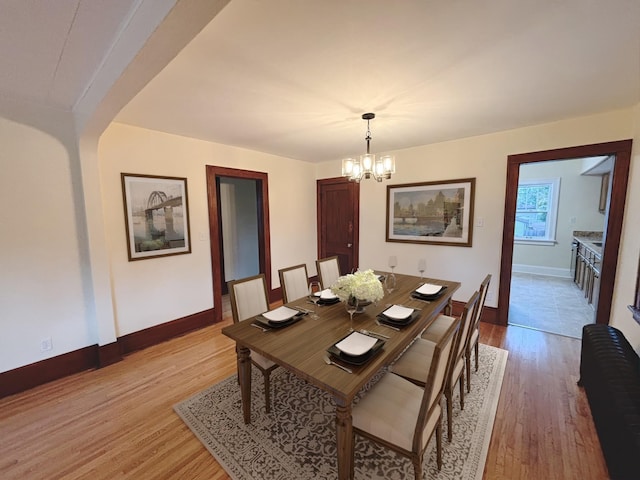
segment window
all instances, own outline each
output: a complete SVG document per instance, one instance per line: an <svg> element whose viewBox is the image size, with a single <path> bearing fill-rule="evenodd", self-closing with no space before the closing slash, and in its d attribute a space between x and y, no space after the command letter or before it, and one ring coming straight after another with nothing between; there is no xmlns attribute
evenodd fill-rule
<svg viewBox="0 0 640 480"><path fill-rule="evenodd" d="M531 243L551 245L555 244L556 224L560 183L560 178L532 180L520 180L518 187L517 198L514 240L520 243Z"/></svg>

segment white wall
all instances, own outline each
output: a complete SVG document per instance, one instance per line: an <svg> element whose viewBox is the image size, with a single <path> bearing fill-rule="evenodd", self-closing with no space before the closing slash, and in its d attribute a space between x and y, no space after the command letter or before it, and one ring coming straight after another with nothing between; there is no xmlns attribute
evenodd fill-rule
<svg viewBox="0 0 640 480"><path fill-rule="evenodd" d="M6 371L96 343L95 330L92 322L91 285L87 280L86 245L81 244L85 236L81 198L77 167L73 163L75 158L59 140L40 130L0 117L0 236L1 240L0 265L0 372ZM53 350L41 352L40 343L45 337L51 337ZM73 123L61 113L54 121L73 130Z"/></svg>
<svg viewBox="0 0 640 480"><path fill-rule="evenodd" d="M600 197L601 177L580 175L583 164L583 159L566 160L535 163L522 165L520 169L520 179L540 179L561 178L555 245L537 245L514 243L513 262L514 270L529 271L561 276L569 276L571 257L571 246L574 230L587 231L603 231L605 218L598 210ZM573 217L576 223L571 223Z"/></svg>
<svg viewBox="0 0 640 480"><path fill-rule="evenodd" d="M277 269L305 262L310 270L316 257L315 190L315 167L308 163L246 150L119 124L112 124L102 136L99 147L103 197L111 266L118 335L123 335L214 307L213 306L206 177L206 164L264 172L268 174L272 272L272 288L279 287ZM120 172L185 177L188 182L189 204L192 244L191 254L129 262L127 257Z"/></svg>
<svg viewBox="0 0 640 480"><path fill-rule="evenodd" d="M466 301L477 288L487 272L493 276L486 305L497 307L497 293L500 269L507 159L508 155L631 138L633 114L631 110L619 111L447 142L391 152L395 155L397 172L390 181L379 183L364 180L361 184L360 221L360 267L386 270L388 255L398 255L397 272L417 275L417 260L422 257L427 259L427 275L462 281L462 286L454 296L455 300ZM385 242L386 185L476 177L474 214L476 222L481 217L485 226L474 226L472 248L464 247L394 243ZM320 177L339 176L341 162L337 161L320 164L318 170ZM637 264L637 257L631 261ZM621 263L630 260L622 258Z"/></svg>

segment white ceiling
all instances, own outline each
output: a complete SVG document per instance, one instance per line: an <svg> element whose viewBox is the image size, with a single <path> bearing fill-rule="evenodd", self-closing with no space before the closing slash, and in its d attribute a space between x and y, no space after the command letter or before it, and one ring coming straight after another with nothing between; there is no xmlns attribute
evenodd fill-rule
<svg viewBox="0 0 640 480"><path fill-rule="evenodd" d="M628 107L640 103L640 2L636 0L447 0L323 0L232 0L207 27L115 117L120 122L308 161L323 161L364 153L366 124L360 117L365 112L377 113L371 124L372 152L383 152ZM0 0L0 94L73 110L137 1L133 0L56 0L55 6L44 0Z"/></svg>

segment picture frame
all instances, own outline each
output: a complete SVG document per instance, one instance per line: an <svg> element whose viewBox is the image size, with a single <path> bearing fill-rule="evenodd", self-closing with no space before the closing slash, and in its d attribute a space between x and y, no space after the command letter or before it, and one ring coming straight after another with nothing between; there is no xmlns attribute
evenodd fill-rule
<svg viewBox="0 0 640 480"><path fill-rule="evenodd" d="M132 261L165 256L191 253L191 247L189 221L187 182L187 178L126 173L121 173L121 177L127 244L128 260Z"/></svg>
<svg viewBox="0 0 640 480"><path fill-rule="evenodd" d="M387 185L386 242L394 242L472 247L474 198L475 190L475 178L460 179L393 185Z"/></svg>

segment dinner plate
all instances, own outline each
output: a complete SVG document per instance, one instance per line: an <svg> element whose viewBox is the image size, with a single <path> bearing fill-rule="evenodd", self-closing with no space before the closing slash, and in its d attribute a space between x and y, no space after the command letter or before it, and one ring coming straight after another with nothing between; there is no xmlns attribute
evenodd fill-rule
<svg viewBox="0 0 640 480"><path fill-rule="evenodd" d="M286 327L300 320L306 314L303 312L299 312L297 315L285 321L276 322L270 321L261 315L255 317L254 319L256 323L258 323L262 326L275 329L282 328Z"/></svg>
<svg viewBox="0 0 640 480"><path fill-rule="evenodd" d="M377 317L380 322L396 327L400 327L408 325L414 321L418 318L420 314L420 310L414 310L412 314L408 317L402 320L398 320L388 317L382 312Z"/></svg>
<svg viewBox="0 0 640 480"><path fill-rule="evenodd" d="M360 356L366 353L375 345L377 338L357 332L352 332L351 334L335 344L336 348L342 353L352 356Z"/></svg>
<svg viewBox="0 0 640 480"><path fill-rule="evenodd" d="M376 339L376 342L370 350L364 354L359 356L354 356L343 353L337 348L335 344L328 348L327 352L336 359L349 364L358 366L366 363L381 351L386 341L382 339Z"/></svg>
<svg viewBox="0 0 640 480"><path fill-rule="evenodd" d="M268 321L276 323L281 322L285 322L289 320L300 313L299 311L290 308L285 306L281 306L277 308L263 313L262 316L268 320Z"/></svg>
<svg viewBox="0 0 640 480"><path fill-rule="evenodd" d="M395 304L382 312L382 316L383 315L393 320L405 320L409 318L414 311L414 309Z"/></svg>
<svg viewBox="0 0 640 480"><path fill-rule="evenodd" d="M424 296L431 296L436 295L441 292L441 291L445 286L426 283L414 291L417 293Z"/></svg>
<svg viewBox="0 0 640 480"><path fill-rule="evenodd" d="M320 292L320 298L324 300L331 300L337 298L337 297L334 292L330 289L325 289Z"/></svg>

